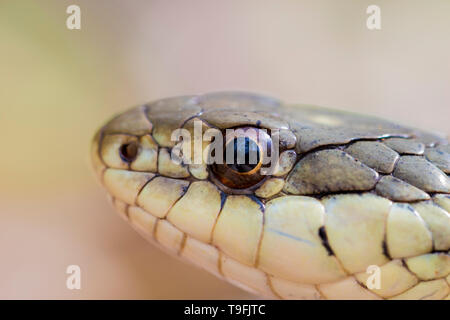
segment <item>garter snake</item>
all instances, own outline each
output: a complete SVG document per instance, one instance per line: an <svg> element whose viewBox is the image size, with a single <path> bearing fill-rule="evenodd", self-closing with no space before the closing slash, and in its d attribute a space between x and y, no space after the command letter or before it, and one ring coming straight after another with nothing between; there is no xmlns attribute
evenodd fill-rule
<svg viewBox="0 0 450 320"><path fill-rule="evenodd" d="M287 105L275 99L250 93L220 92L196 96L184 96L160 100L133 108L113 118L96 133L92 145L92 161L97 176L108 192L117 211L145 238L168 251L244 289L269 298L296 299L450 299L450 147L447 140L431 133L368 116L308 105ZM182 161L174 162L171 155L177 144L172 135L175 130L182 128L193 134L197 122L202 134L211 129L224 135L223 143L238 150L244 148L225 136L226 129L240 129L241 138L245 138L245 150L257 150L256 164L200 163L189 162L190 154L182 154ZM275 145L271 132L277 132L277 155L273 168L265 174L261 174L264 144ZM213 139L199 142L203 151L208 150Z"/></svg>

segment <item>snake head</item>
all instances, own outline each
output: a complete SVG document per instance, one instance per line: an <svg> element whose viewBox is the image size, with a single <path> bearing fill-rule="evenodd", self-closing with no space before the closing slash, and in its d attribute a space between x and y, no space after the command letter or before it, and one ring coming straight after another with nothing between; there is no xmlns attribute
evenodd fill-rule
<svg viewBox="0 0 450 320"><path fill-rule="evenodd" d="M324 298L356 298L371 299L397 297L445 296L449 290L448 281L450 238L450 150L447 141L435 135L376 118L312 106L287 106L275 99L244 93L216 93L199 96L187 96L165 99L133 108L115 117L97 132L92 145L92 160L95 171L110 195L115 207L138 232L170 251L246 289L269 297ZM380 289L367 288L365 269L379 265L385 275L382 281L386 286Z"/></svg>

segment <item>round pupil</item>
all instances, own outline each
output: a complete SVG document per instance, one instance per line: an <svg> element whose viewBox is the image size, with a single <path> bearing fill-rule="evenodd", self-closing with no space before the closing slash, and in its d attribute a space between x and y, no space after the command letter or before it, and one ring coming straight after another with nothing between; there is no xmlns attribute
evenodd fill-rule
<svg viewBox="0 0 450 320"><path fill-rule="evenodd" d="M260 160L260 151L258 145L251 139L247 137L238 137L228 144L226 148L226 153L227 165L232 169L238 172L243 173L248 172L252 170L259 164ZM227 160L232 158L232 163ZM229 156L231 152L233 152L233 156Z"/></svg>

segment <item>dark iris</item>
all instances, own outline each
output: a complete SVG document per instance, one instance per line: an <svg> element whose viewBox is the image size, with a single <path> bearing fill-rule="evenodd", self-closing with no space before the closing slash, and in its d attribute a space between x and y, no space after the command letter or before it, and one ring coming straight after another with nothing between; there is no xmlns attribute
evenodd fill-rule
<svg viewBox="0 0 450 320"><path fill-rule="evenodd" d="M129 163L133 161L136 158L138 150L138 147L136 142L131 142L126 144L125 144L120 147L119 153L122 160Z"/></svg>
<svg viewBox="0 0 450 320"><path fill-rule="evenodd" d="M244 173L252 171L260 162L260 151L258 145L251 139L247 137L238 137L228 144L225 151L226 155L226 161L229 168L240 173ZM233 152L233 156L231 158L231 152ZM230 157L232 160L230 164Z"/></svg>

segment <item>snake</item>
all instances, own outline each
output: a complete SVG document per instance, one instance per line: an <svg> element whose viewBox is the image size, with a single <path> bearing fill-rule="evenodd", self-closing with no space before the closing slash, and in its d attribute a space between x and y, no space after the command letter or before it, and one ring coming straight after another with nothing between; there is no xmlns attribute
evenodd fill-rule
<svg viewBox="0 0 450 320"><path fill-rule="evenodd" d="M275 98L244 92L215 92L206 94L172 97L136 106L112 118L95 133L91 147L92 167L119 215L147 240L169 253L241 288L266 299L350 299L437 300L450 298L450 147L447 138L435 133L414 128L372 116L311 105L287 104ZM241 160L222 161L229 149L245 156ZM194 140L174 138L174 132L181 130L194 135ZM192 162L192 149L186 147L195 144L203 154ZM249 151L256 155L250 163ZM210 131L215 133L206 139L206 133ZM178 149L178 162L174 155Z"/></svg>

